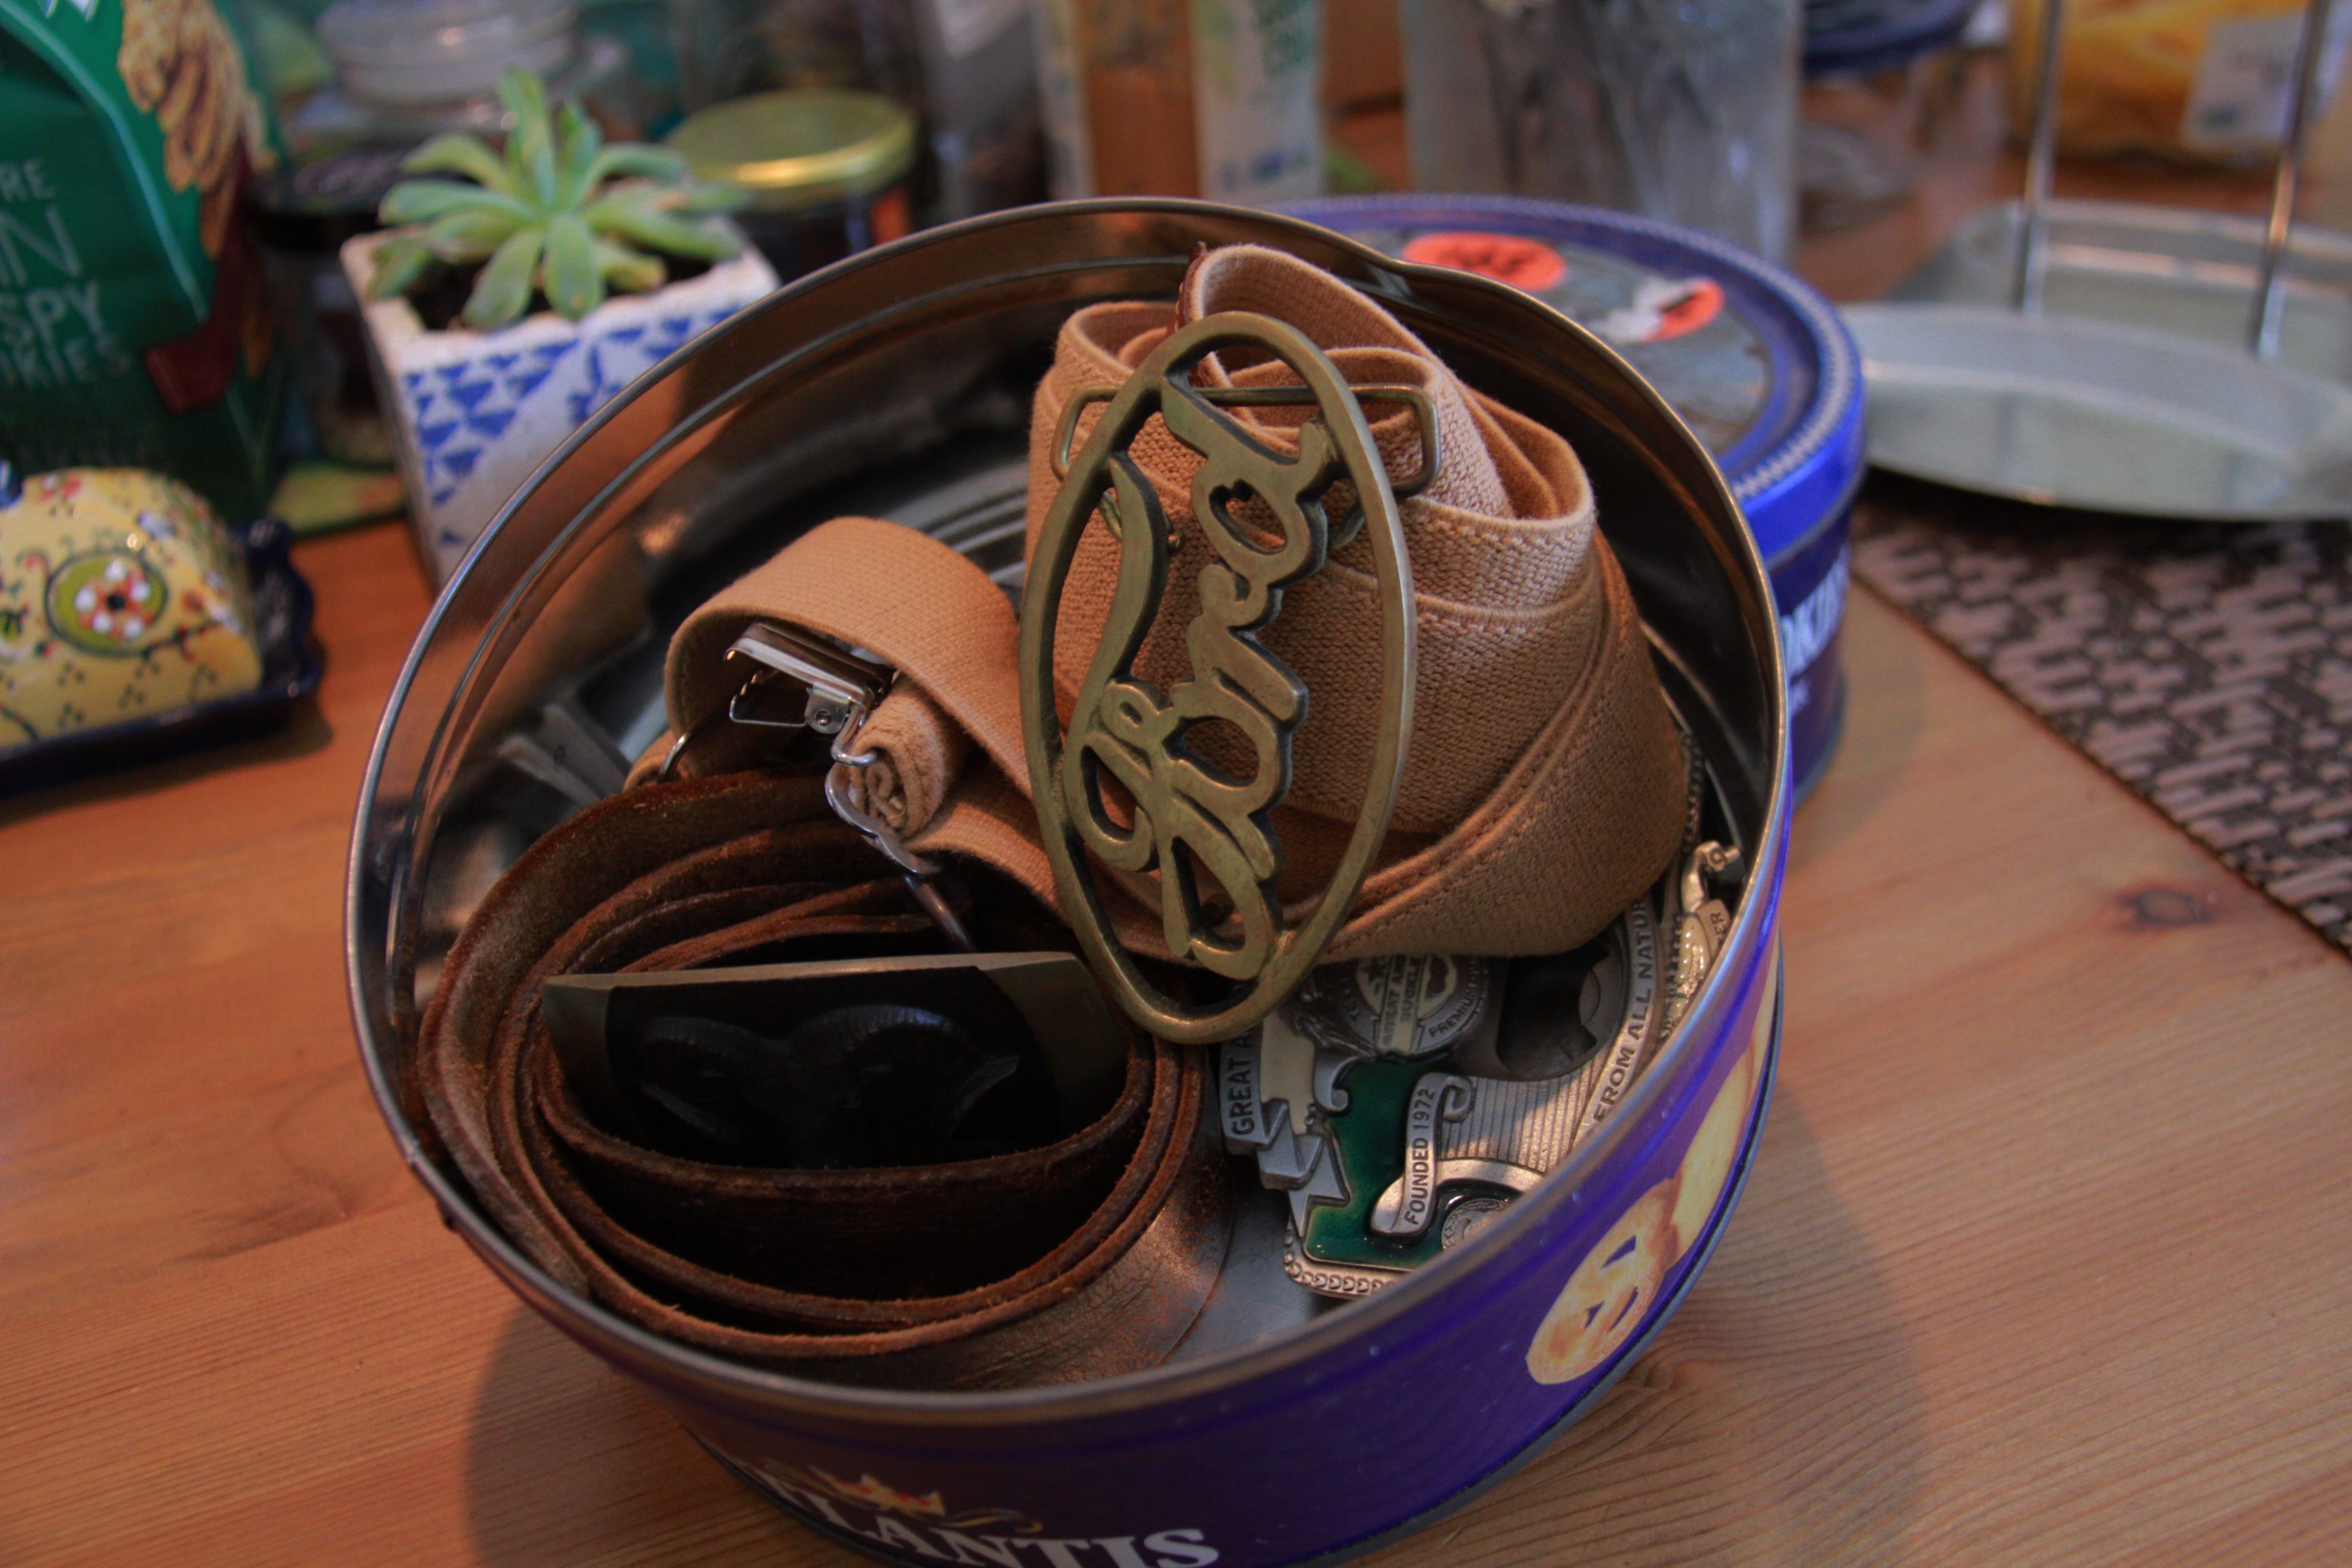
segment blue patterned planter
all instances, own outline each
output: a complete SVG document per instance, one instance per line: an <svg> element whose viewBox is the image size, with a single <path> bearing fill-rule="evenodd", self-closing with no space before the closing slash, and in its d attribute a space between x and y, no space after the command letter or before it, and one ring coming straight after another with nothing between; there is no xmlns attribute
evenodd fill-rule
<svg viewBox="0 0 2352 1568"><path fill-rule="evenodd" d="M365 309L373 363L383 405L394 410L395 445L414 523L436 583L446 582L489 521L551 452L632 381L748 303L777 288L776 276L756 249L748 246L738 258L649 296L615 296L578 323L543 311L500 331L427 331L406 299L373 301ZM346 244L342 262L356 293L364 300L381 236L366 236Z"/></svg>

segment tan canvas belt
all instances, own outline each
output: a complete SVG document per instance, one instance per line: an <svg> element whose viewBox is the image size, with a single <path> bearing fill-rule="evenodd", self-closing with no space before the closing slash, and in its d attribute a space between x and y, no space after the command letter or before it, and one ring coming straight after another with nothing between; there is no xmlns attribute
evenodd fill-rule
<svg viewBox="0 0 2352 1568"><path fill-rule="evenodd" d="M1685 761L1622 573L1599 531L1583 468L1564 438L1470 390L1378 305L1316 268L1270 249L1232 247L1195 264L1176 306L1118 302L1081 310L1064 326L1032 416L1029 530L1032 544L1053 495L1066 408L1092 390L1115 384L1177 325L1219 310L1255 310L1304 328L1354 384L1417 388L1433 409L1441 459L1433 480L1402 506L1415 590L1414 723L1392 834L1328 956L1437 952L1500 955L1560 952L1591 939L1659 876L1680 837ZM757 731L716 724L743 679L724 656L746 627L763 621L804 627L870 652L898 671L898 681L854 739L876 762L864 772L864 805L916 849L988 864L1051 902L1054 884L1030 809L1017 686L1015 617L999 588L958 552L907 528L848 517L820 526L698 609L673 638L666 689L674 729L636 770L650 778L679 733L696 737L674 760L687 775L723 773L773 743ZM1368 547L1359 540L1292 590L1264 641L1306 681L1313 707L1295 742L1292 793L1276 816L1293 919L1324 883L1362 798L1379 717L1380 653ZM1196 456L1154 424L1132 447L1177 530L1160 620L1138 665L1164 683L1178 678L1185 652L1176 633L1198 610L1200 574L1214 562L1191 522ZM1066 716L1109 606L1117 551L1097 530L1083 542L1066 589L1055 684ZM1404 479L1423 461L1423 431L1410 408L1390 406L1371 425L1392 479ZM1165 955L1158 922L1140 896L1114 908L1127 946ZM1270 446L1295 451L1298 408L1240 409ZM1204 365L1219 384L1255 388L1292 382L1286 367Z"/></svg>

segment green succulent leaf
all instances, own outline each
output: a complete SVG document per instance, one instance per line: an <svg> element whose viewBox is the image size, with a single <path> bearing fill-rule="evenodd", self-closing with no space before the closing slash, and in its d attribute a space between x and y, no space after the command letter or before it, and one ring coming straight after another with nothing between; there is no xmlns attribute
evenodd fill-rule
<svg viewBox="0 0 2352 1568"><path fill-rule="evenodd" d="M462 314L467 325L479 331L494 331L519 320L530 305L546 233L538 225L519 229L499 246L481 271Z"/></svg>
<svg viewBox="0 0 2352 1568"><path fill-rule="evenodd" d="M478 138L467 132L446 132L429 139L404 160L402 167L413 173L444 173L464 175L486 188L513 198L522 194L511 181L498 154Z"/></svg>
<svg viewBox="0 0 2352 1568"><path fill-rule="evenodd" d="M559 210L575 211L592 192L590 179L603 142L601 129L573 102L565 102L558 116L558 161L559 166L557 205Z"/></svg>
<svg viewBox="0 0 2352 1568"><path fill-rule="evenodd" d="M561 213L547 220L545 255L541 271L541 288L552 308L569 320L579 321L601 304L605 295L604 279L594 253L593 241L584 223L575 214Z"/></svg>
<svg viewBox="0 0 2352 1568"><path fill-rule="evenodd" d="M458 212L502 212L513 215L520 222L532 216L522 204L499 192L476 184L437 180L411 180L394 185L381 201L378 216L387 226L428 222Z"/></svg>
<svg viewBox="0 0 2352 1568"><path fill-rule="evenodd" d="M592 195L607 180L629 176L639 176L670 180L683 178L688 166L683 156L670 150L636 143L618 143L602 149L592 161L588 178L583 186L583 195Z"/></svg>
<svg viewBox="0 0 2352 1568"><path fill-rule="evenodd" d="M590 226L602 235L619 237L658 251L715 262L734 256L740 247L732 235L716 225L682 218L659 210L653 198L634 193L605 196L592 204L581 214Z"/></svg>
<svg viewBox="0 0 2352 1568"><path fill-rule="evenodd" d="M712 215L730 213L742 207L748 200L748 193L737 187L711 182L691 182L685 186L671 210L685 215Z"/></svg>
<svg viewBox="0 0 2352 1568"><path fill-rule="evenodd" d="M462 177L404 181L386 195L379 209L383 222L409 229L379 247L371 293L381 298L411 289L436 260L457 265L482 264L463 314L466 324L492 331L521 317L538 289L560 313L577 321L594 310L610 290L643 291L659 289L670 275L661 253L715 263L740 253L740 240L714 216L742 205L744 194L730 186L690 180L685 159L672 150L633 143L605 145L598 124L573 101L551 110L544 81L532 72L507 71L497 90L510 122L502 153L465 132L436 136L404 161L408 171Z"/></svg>
<svg viewBox="0 0 2352 1568"><path fill-rule="evenodd" d="M506 171L518 195L546 209L553 204L557 192L555 151L544 84L537 75L519 68L509 69L501 79L497 92L513 122L508 137L505 153Z"/></svg>
<svg viewBox="0 0 2352 1568"><path fill-rule="evenodd" d="M522 67L512 67L503 74L496 89L496 94L501 105L512 121L514 129L520 129L535 121L543 128L549 123L550 108L544 80L535 72Z"/></svg>
<svg viewBox="0 0 2352 1568"><path fill-rule="evenodd" d="M451 213L426 226L422 236L434 255L443 260L454 263L478 261L488 257L518 232L537 226L509 210L488 211L470 210Z"/></svg>
<svg viewBox="0 0 2352 1568"><path fill-rule="evenodd" d="M369 295L372 299L388 299L402 293L416 280L436 258L421 236L397 234L386 239L374 252L374 270L370 279Z"/></svg>
<svg viewBox="0 0 2352 1568"><path fill-rule="evenodd" d="M592 244L601 275L611 287L625 292L650 292L660 289L667 279L667 268L660 258L615 241L596 238Z"/></svg>

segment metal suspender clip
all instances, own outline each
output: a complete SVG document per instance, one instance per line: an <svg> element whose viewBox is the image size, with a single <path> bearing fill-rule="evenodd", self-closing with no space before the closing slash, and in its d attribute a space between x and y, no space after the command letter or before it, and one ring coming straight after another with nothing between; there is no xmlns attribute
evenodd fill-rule
<svg viewBox="0 0 2352 1568"><path fill-rule="evenodd" d="M941 931L961 950L973 951L973 944L957 915L929 881L940 867L910 849L884 818L866 808L863 773L881 758L878 752L857 747L860 731L894 685L898 672L890 666L810 633L774 622L754 621L730 646L726 659L752 667L728 703L682 732L666 753L657 778L667 780L684 749L721 715L738 724L809 731L833 739L824 795L835 814L866 836L883 854L906 872L908 890ZM780 717L761 711L761 696L781 681L802 691L802 707L798 717Z"/></svg>

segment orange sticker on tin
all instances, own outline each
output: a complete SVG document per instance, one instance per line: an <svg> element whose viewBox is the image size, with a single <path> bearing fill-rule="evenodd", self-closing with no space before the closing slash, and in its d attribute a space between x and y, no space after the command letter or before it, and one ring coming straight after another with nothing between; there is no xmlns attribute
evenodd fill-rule
<svg viewBox="0 0 2352 1568"><path fill-rule="evenodd" d="M877 245L889 243L904 237L911 231L908 195L904 186L890 189L874 201L870 210L869 220L873 244Z"/></svg>
<svg viewBox="0 0 2352 1568"><path fill-rule="evenodd" d="M1496 279L1532 293L1552 289L1568 276L1568 264L1557 250L1537 240L1513 235L1475 232L1441 232L1417 236L1404 246L1402 258L1410 262L1469 271Z"/></svg>
<svg viewBox="0 0 2352 1568"><path fill-rule="evenodd" d="M1660 342L1688 334L1712 322L1721 313L1726 299L1720 284L1708 277L1676 279L1653 279L1639 284L1631 301L1591 324L1597 335L1620 347Z"/></svg>

